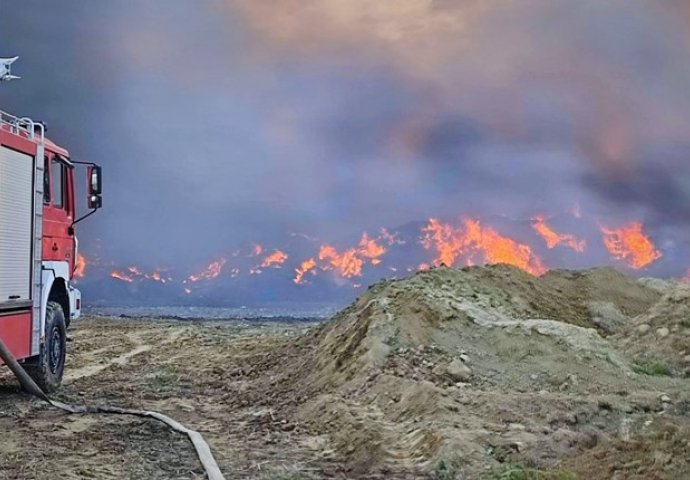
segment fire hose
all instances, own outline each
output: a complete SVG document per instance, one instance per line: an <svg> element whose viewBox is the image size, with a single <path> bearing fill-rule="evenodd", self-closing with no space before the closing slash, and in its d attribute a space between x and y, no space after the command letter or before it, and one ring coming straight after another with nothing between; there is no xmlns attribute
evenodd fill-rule
<svg viewBox="0 0 690 480"><path fill-rule="evenodd" d="M171 418L158 412L123 408L110 406L74 406L50 399L26 372L0 338L0 357L15 375L20 384L28 393L41 399L55 407L71 414L94 414L99 413L128 415L152 418L162 422L175 431L185 434L194 446L197 456L203 467L209 480L225 480L212 454L209 446L200 433L188 428Z"/></svg>

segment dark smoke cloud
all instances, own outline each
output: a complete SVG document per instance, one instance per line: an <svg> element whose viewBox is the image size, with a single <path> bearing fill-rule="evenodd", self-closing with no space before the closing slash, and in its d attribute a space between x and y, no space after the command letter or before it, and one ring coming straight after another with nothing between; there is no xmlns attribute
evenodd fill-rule
<svg viewBox="0 0 690 480"><path fill-rule="evenodd" d="M378 228L436 216L454 218L466 214L526 219L537 211L559 214L579 205L585 214L615 225L638 219L651 226L654 239L668 249L664 259L688 259L690 175L684 153L690 140L690 14L685 2L535 0L495 2L469 0L372 2L363 0L204 1L171 0L87 2L72 0L53 2L0 0L0 55L21 55L15 68L24 80L0 86L0 108L47 120L52 138L70 148L74 157L99 161L106 167L106 208L80 230L85 248L99 237L108 255L119 263L133 262L192 269L249 241L269 244L295 231L335 242ZM674 274L688 267L673 264L660 272Z"/></svg>
<svg viewBox="0 0 690 480"><path fill-rule="evenodd" d="M345 47L354 52L342 61L346 67L355 55L361 64L387 65L400 79L419 109L397 118L406 152L425 167L419 178L431 183L441 199L465 212L529 216L529 209L560 211L577 202L589 214L613 224L636 218L674 234L675 244L690 241L688 206L690 202L690 168L675 152L687 151L690 116L690 57L688 47L690 10L685 1L654 4L647 2L548 1L492 2L457 1L435 2L407 0L384 6L362 1L343 3L332 1L306 2L285 1L268 6L259 2L237 1L257 32L269 40L269 49L275 56L291 54L323 61ZM452 214L430 201L440 214Z"/></svg>
<svg viewBox="0 0 690 480"><path fill-rule="evenodd" d="M647 207L655 213L653 220L660 223L656 226L675 225L687 227L690 220L690 177L686 173L689 168L688 152L690 151L690 143L683 145L674 145L655 151L643 152L642 156L622 174L614 174L606 176L588 178L588 186L597 192L608 201L625 206L637 205ZM654 163L646 159L655 159Z"/></svg>

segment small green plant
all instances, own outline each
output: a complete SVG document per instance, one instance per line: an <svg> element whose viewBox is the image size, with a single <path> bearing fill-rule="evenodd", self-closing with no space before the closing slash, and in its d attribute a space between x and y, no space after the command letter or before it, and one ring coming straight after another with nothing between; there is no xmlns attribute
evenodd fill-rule
<svg viewBox="0 0 690 480"><path fill-rule="evenodd" d="M167 372L156 372L155 374L145 377L146 385L148 389L158 393L178 389L180 384L180 376Z"/></svg>
<svg viewBox="0 0 690 480"><path fill-rule="evenodd" d="M533 468L528 468L520 466L513 466L497 474L492 478L495 480L576 480L577 478L573 473L565 471L545 471Z"/></svg>
<svg viewBox="0 0 690 480"><path fill-rule="evenodd" d="M690 318L684 318L679 321L679 325L684 328L690 328Z"/></svg>
<svg viewBox="0 0 690 480"><path fill-rule="evenodd" d="M459 470L459 463L457 459L441 459L436 466L433 475L433 480L455 480L461 478Z"/></svg>
<svg viewBox="0 0 690 480"><path fill-rule="evenodd" d="M631 368L635 373L642 374L652 376L671 376L671 370L669 366L665 363L660 361L653 361L649 362L640 362L631 364Z"/></svg>

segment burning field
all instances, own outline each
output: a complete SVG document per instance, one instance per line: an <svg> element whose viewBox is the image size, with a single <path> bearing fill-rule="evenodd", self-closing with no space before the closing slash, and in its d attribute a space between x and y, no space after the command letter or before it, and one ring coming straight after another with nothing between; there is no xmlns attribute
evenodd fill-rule
<svg viewBox="0 0 690 480"><path fill-rule="evenodd" d="M77 0L67 0L74 16L56 26L52 19L62 14L60 6L36 8L29 0L12 5L0 18L8 46L30 50L22 76L35 84L0 89L4 109L35 115L51 125L50 136L70 148L74 157L103 164L106 208L78 228L81 258L77 272L86 305L155 305L234 306L312 300L344 305L382 278L398 278L434 266L510 264L536 276L558 268L579 269L610 265L634 275L684 279L690 273L690 171L687 167L690 125L689 12L686 2L530 0L523 2L483 2L475 0L403 0L392 2L313 0L178 2L164 19L165 0L134 3L117 0L87 7ZM56 78L45 73L58 59L65 62ZM96 123L102 135L75 134ZM60 92L45 103L40 91ZM106 28L81 28L107 20Z"/></svg>
<svg viewBox="0 0 690 480"><path fill-rule="evenodd" d="M634 273L654 271L654 265L663 260L663 254L642 224L635 221L614 227L584 218L578 211L557 218L537 214L523 221L498 218L488 222L468 217L454 223L433 218L424 223L412 223L394 230L381 228L374 235L365 231L353 245L338 246L304 235L293 234L279 247L254 243L230 251L211 260L204 267L190 273L175 267L156 268L131 265L118 267L102 253L80 255L75 275L94 303L205 304L227 305L316 298L338 302L349 299L364 287L382 277L397 278L438 266L464 266L502 264L513 265L530 274L539 276L554 268L574 268L609 263ZM125 288L112 289L113 282ZM518 233L509 235L503 231L514 231Z"/></svg>
<svg viewBox="0 0 690 480"><path fill-rule="evenodd" d="M66 384L57 397L75 403L105 403L162 411L203 432L228 479L494 479L517 478L572 479L678 479L690 476L690 287L682 283L651 278L636 280L609 268L575 271L550 270L538 278L513 265L461 268L431 267L404 280L385 280L369 288L353 303L325 323L213 322L89 318L74 323ZM6 393L0 399L0 469L7 478L152 478L202 478L195 458L184 438L141 419L65 415L17 393L13 380L4 371L0 384ZM481 254L482 241L508 248L520 247L478 224L465 223L440 232L438 242L461 231L468 239L454 243L448 256L470 247L472 255ZM540 267L526 249L519 249L525 266Z"/></svg>

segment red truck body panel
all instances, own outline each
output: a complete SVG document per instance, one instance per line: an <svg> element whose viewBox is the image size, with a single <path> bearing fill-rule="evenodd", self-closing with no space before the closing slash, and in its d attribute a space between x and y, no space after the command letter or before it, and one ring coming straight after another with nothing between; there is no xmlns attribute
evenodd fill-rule
<svg viewBox="0 0 690 480"><path fill-rule="evenodd" d="M31 309L20 312L0 315L0 335L8 348L16 358L20 359L29 357L31 352L31 324L32 320ZM0 358L0 365L4 364Z"/></svg>

